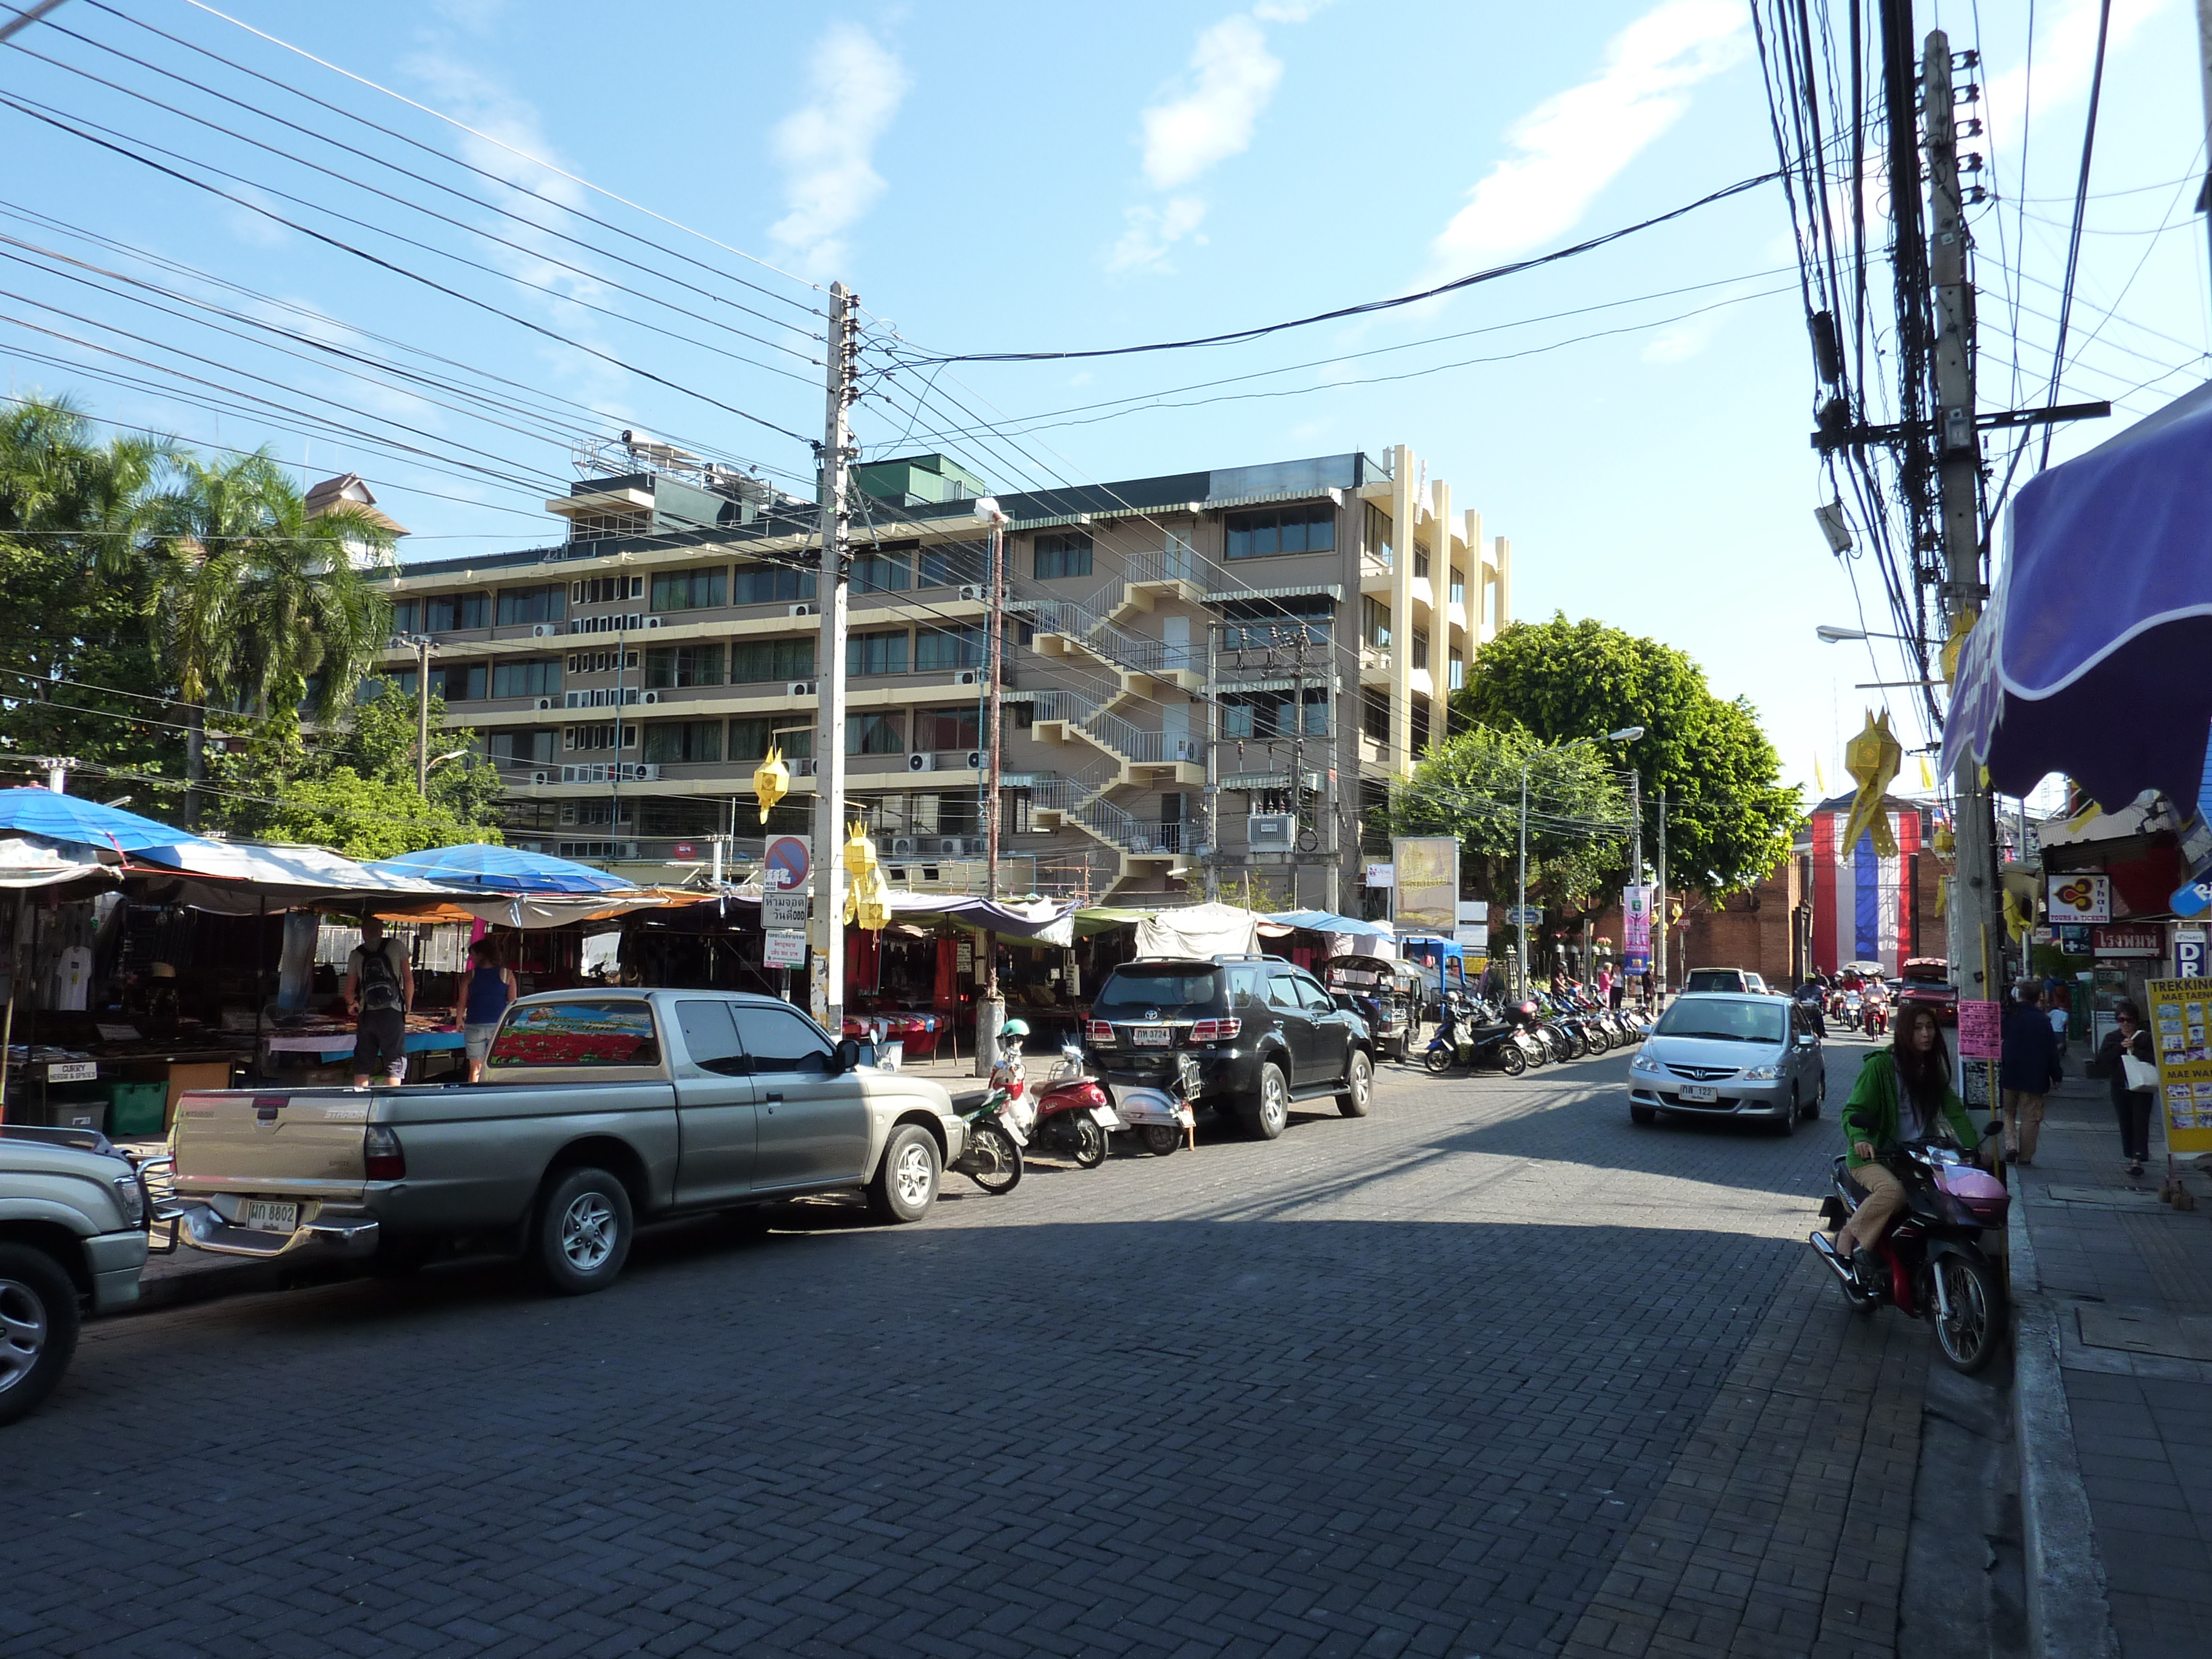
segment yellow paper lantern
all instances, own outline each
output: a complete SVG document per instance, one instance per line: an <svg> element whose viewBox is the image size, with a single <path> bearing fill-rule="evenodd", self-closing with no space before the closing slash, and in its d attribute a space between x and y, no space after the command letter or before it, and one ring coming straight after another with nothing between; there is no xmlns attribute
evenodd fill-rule
<svg viewBox="0 0 2212 1659"><path fill-rule="evenodd" d="M851 827L849 836L842 849L842 863L845 869L857 882L866 876L877 866L877 853L872 842L866 834L864 825L856 822Z"/></svg>
<svg viewBox="0 0 2212 1659"><path fill-rule="evenodd" d="M772 744L752 776L760 805L760 822L765 825L773 807L789 793L790 773L781 756L780 745Z"/></svg>
<svg viewBox="0 0 2212 1659"><path fill-rule="evenodd" d="M1859 785L1842 840L1844 848L1856 847L1862 835L1871 831L1875 854L1884 858L1896 857L1899 851L1883 802L1888 785L1895 779L1903 759L1903 750L1890 728L1886 709L1879 717L1869 711L1865 727L1845 745L1846 769Z"/></svg>

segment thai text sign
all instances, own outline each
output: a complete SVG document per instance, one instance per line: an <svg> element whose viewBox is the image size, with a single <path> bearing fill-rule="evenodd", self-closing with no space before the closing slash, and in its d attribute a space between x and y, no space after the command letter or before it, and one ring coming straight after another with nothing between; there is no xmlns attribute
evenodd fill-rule
<svg viewBox="0 0 2212 1659"><path fill-rule="evenodd" d="M2100 957L2157 957L2164 954L2163 928L2157 924L2097 926L2092 932L2094 954Z"/></svg>
<svg viewBox="0 0 2212 1659"><path fill-rule="evenodd" d="M1957 1005L1958 1052L1960 1059L1996 1060L2002 1058L2002 1005L1994 1000L1962 1000Z"/></svg>
<svg viewBox="0 0 2212 1659"><path fill-rule="evenodd" d="M1628 885L1623 891L1624 924L1624 964L1626 973L1639 976L1650 970L1652 954L1650 909L1654 889L1648 885Z"/></svg>
<svg viewBox="0 0 2212 1659"><path fill-rule="evenodd" d="M2155 980L2146 985L2150 1036L2159 1070L2159 1097L2166 1119L2168 1149L2179 1152L2212 1149L2212 979Z"/></svg>
<svg viewBox="0 0 2212 1659"><path fill-rule="evenodd" d="M2110 878L2101 873L2056 874L2048 879L2048 906L2050 917L2053 923L2101 923L2112 921Z"/></svg>
<svg viewBox="0 0 2212 1659"><path fill-rule="evenodd" d="M1400 933L1432 933L1449 938L1457 921L1459 841L1451 837L1393 838L1395 882L1395 923Z"/></svg>

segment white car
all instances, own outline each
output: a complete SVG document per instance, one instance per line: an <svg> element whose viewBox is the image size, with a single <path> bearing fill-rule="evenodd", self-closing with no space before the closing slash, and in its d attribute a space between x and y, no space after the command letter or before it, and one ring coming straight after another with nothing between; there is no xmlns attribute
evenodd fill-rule
<svg viewBox="0 0 2212 1659"><path fill-rule="evenodd" d="M1638 1124L1655 1123L1662 1111L1688 1115L1751 1117L1764 1121L1780 1134L1790 1134L1801 1117L1816 1116L1825 1096L1825 1059L1818 1026L1811 1010L1793 1000L1753 993L1681 995L1663 1013L1630 1066L1631 1117Z"/></svg>

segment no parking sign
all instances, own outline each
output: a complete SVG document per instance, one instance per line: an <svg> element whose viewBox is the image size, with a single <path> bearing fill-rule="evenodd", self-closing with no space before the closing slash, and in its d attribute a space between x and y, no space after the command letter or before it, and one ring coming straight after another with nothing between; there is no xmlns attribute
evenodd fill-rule
<svg viewBox="0 0 2212 1659"><path fill-rule="evenodd" d="M767 842L763 864L763 886L787 891L804 891L811 875L811 851L808 838L787 835L771 837Z"/></svg>

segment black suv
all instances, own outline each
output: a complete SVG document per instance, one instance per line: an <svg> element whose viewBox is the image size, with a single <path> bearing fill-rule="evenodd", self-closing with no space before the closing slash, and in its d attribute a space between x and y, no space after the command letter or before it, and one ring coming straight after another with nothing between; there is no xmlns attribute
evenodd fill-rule
<svg viewBox="0 0 2212 1659"><path fill-rule="evenodd" d="M1364 1021L1336 1002L1313 976L1279 958L1224 956L1209 960L1139 960L1114 968L1097 992L1084 1030L1087 1060L1109 1084L1160 1086L1171 1073L1179 1051L1194 1054L1202 1076L1201 1103L1233 1115L1249 1134L1272 1139L1283 1133L1291 1102L1332 1095L1346 1116L1364 1116L1370 1109L1373 1073L1372 1043Z"/></svg>

